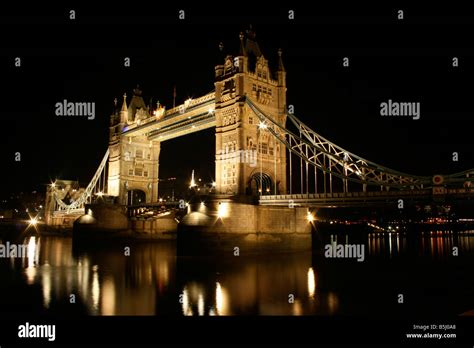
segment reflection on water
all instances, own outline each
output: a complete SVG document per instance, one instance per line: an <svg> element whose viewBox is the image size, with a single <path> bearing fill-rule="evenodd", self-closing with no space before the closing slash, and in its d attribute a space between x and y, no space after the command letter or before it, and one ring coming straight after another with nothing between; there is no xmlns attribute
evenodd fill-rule
<svg viewBox="0 0 474 348"><path fill-rule="evenodd" d="M428 256L434 258L441 258L453 255L453 248L457 247L459 253L464 252L472 252L474 247L473 242L474 231L463 231L457 232L449 231L427 231L421 232L421 236L411 241L407 237L407 233L398 232L388 233L368 233L368 255L382 255L391 257L405 253L416 251L420 255ZM408 248L408 242L413 242L415 248Z"/></svg>
<svg viewBox="0 0 474 348"><path fill-rule="evenodd" d="M88 313L92 315L154 315L156 311L156 297L165 294L175 268L175 252L173 246L159 244L143 245L136 246L130 256L124 256L123 246L109 247L99 250L73 251L72 238L37 236L32 236L24 239L23 244L27 246L27 257L17 259L13 258L9 259L11 271L22 273L27 285L40 285L44 308L49 309L53 304L70 303L71 295L74 295L76 303L80 303L86 307Z"/></svg>
<svg viewBox="0 0 474 348"><path fill-rule="evenodd" d="M20 259L9 259L10 272L21 272L25 284L41 291L42 305L46 310L60 311L70 307L71 294L75 299L75 305L82 306L89 315L162 315L207 316L232 315L331 315L344 313L353 301L353 289L365 283L345 279L354 276L353 268L334 268L330 261L317 259L310 253L297 253L251 257L232 257L219 259L176 257L176 247L173 242L159 243L139 243L131 246L130 256L124 255L124 245L110 245L106 247L79 250L73 249L72 239L63 237L29 236L22 242L28 246L26 258ZM422 233L419 238L409 238L403 233L370 233L365 236L366 260L382 256L394 260L410 253L431 258L445 258L451 256L454 245L459 248L459 253L472 252L473 232L434 231ZM347 243L352 239L348 234L330 237ZM357 278L371 277L369 273L358 268ZM351 267L365 267L365 263L352 262ZM11 299L22 302L21 298Z"/></svg>
<svg viewBox="0 0 474 348"><path fill-rule="evenodd" d="M39 238L37 242L35 236L31 236L26 244L27 246L27 260L26 258L27 265L25 270L28 284L33 284L36 273L35 265L38 264L39 258L39 251L40 249Z"/></svg>
<svg viewBox="0 0 474 348"><path fill-rule="evenodd" d="M392 257L392 256L400 254L400 251L406 249L406 238L404 238L404 235L398 232L392 233L369 233L368 238L368 255L378 255L384 252L387 252L388 256Z"/></svg>
<svg viewBox="0 0 474 348"><path fill-rule="evenodd" d="M216 263L211 260L178 260L178 282L180 289L182 286L181 302L183 315L238 315L255 314L270 315L277 314L287 315L311 313L306 311L315 306L309 304L314 301L315 286L314 273L311 266L311 253L299 255L289 255L268 257L240 258L235 258L220 260ZM295 301L289 302L289 295L293 295ZM299 310L295 311L298 306L303 307ZM309 275L313 279L308 279Z"/></svg>
<svg viewBox="0 0 474 348"><path fill-rule="evenodd" d="M209 305L206 312L205 297L206 290L203 285L194 282L192 282L184 286L181 296L182 310L183 315L188 316L198 315L201 316L208 315L212 316L219 315L229 315L229 300L227 290L222 288L219 282L215 282L215 297L209 300L213 305Z"/></svg>
<svg viewBox="0 0 474 348"><path fill-rule="evenodd" d="M308 294L310 298L314 298L315 294L315 287L316 289L315 280L315 276L314 271L312 267L311 266L308 270L307 280L308 288Z"/></svg>

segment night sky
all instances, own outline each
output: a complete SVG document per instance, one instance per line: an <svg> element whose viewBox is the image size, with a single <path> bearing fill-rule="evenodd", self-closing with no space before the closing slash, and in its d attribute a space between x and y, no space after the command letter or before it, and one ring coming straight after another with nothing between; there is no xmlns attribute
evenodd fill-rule
<svg viewBox="0 0 474 348"><path fill-rule="evenodd" d="M189 97L198 97L214 89L214 67L218 62L218 45L221 40L227 53L238 53L239 33L253 24L260 47L272 66L276 65L277 51L281 46L287 74L288 104L294 105L296 115L320 134L352 152L387 167L418 175L456 172L474 167L473 133L474 19L466 9L438 7L420 9L390 6L372 8L335 6L331 7L295 7L295 21L287 20L290 7L255 9L249 3L229 2L218 9L185 7L186 20L178 20L179 5L173 8L151 7L146 3L132 3L107 9L77 7L18 7L0 11L1 47L0 51L1 101L0 115L2 126L0 153L2 157L2 181L0 195L21 191L44 190L44 185L56 178L73 179L85 184L91 179L108 146L108 126L114 98L121 104L124 91L131 98L133 88L139 83L146 103L152 98L171 108L174 84L177 89L177 105ZM187 181L193 168L205 179L214 179L214 129L163 143L160 160L160 178L174 176ZM380 103L389 100L421 103L421 119L380 117ZM55 117L55 104L63 100L96 103L96 119L88 121L86 117ZM22 57L22 68L14 67L14 57ZM350 68L342 67L342 57L350 57ZM397 20L397 9L404 9L405 20ZM69 20L69 9L76 9L76 21ZM123 57L131 57L131 67L123 67ZM459 163L452 162L453 151L459 152ZM453 56L459 57L459 67L452 68ZM15 162L16 151L21 152L21 162Z"/></svg>

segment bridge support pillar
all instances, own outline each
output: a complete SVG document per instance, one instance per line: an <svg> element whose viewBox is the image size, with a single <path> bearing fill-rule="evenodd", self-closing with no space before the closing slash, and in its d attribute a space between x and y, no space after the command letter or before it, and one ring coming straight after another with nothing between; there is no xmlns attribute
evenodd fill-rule
<svg viewBox="0 0 474 348"><path fill-rule="evenodd" d="M231 256L238 248L239 254L283 251L310 250L312 243L312 224L308 220L308 208L294 208L271 206L262 206L237 202L230 199L220 199L216 198L202 203L191 204L188 213L179 224L177 237L179 254L186 255L192 254L227 253Z"/></svg>
<svg viewBox="0 0 474 348"><path fill-rule="evenodd" d="M118 197L118 204L129 204L130 199L129 195L140 190L144 199L140 199L140 203L156 203L159 199L158 191L159 173L159 159L161 144L159 141L150 141L144 136L131 137L121 136L119 141L110 144L109 170L108 173L108 194Z"/></svg>
<svg viewBox="0 0 474 348"><path fill-rule="evenodd" d="M50 184L49 186L48 184L46 191L44 214L44 216L46 225L52 225L53 223L52 218L55 210L56 204L54 197L53 190L53 189Z"/></svg>

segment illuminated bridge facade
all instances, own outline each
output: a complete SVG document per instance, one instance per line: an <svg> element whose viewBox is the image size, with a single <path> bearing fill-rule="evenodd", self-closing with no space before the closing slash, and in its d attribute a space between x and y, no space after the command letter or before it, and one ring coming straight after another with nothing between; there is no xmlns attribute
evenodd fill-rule
<svg viewBox="0 0 474 348"><path fill-rule="evenodd" d="M215 67L214 90L201 97L187 100L183 103L168 110L160 104L146 106L138 85L128 102L125 94L121 107L117 106L110 118L109 147L90 184L70 203L63 202L63 194L53 187L48 190L51 204L50 209L61 213L83 211L85 204L91 202L94 196L106 194L116 198L116 204L130 205L130 194L135 191L143 192L143 204L158 203L159 162L161 142L210 128L215 128L215 193L221 196L254 196L260 205L339 206L367 204L371 202L390 202L405 197L423 198L450 196L471 199L473 195L474 169L447 175L417 176L387 168L356 155L321 136L293 114L287 104L286 72L283 63L281 50L276 55L276 70L272 71L255 38L255 33L240 34L240 49L237 55L226 54L221 46L222 62Z"/></svg>

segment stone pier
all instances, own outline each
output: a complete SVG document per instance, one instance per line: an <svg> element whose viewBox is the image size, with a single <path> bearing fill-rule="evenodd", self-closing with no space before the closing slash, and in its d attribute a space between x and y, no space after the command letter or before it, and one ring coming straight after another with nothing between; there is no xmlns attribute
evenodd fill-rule
<svg viewBox="0 0 474 348"><path fill-rule="evenodd" d="M264 252L281 252L311 249L311 236L312 226L308 219L308 212L307 208L270 207L238 202L228 199L214 198L210 200L189 204L188 213L178 225L178 253L185 255L190 254L226 253L230 255L234 253L245 254Z"/></svg>
<svg viewBox="0 0 474 348"><path fill-rule="evenodd" d="M88 239L109 239L120 238L143 239L176 239L177 222L172 211L160 217L138 218L129 218L127 212L126 206L114 204L92 204L85 207L86 214L77 219L74 223L73 230L73 237L75 240Z"/></svg>

